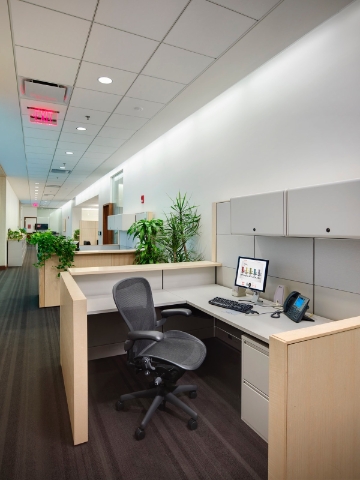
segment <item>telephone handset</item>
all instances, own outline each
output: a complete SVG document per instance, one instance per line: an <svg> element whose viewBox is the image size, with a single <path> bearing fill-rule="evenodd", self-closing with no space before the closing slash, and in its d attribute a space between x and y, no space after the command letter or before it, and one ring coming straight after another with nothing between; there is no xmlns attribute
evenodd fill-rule
<svg viewBox="0 0 360 480"><path fill-rule="evenodd" d="M294 322L298 323L303 320L314 321L314 320L310 318L305 316L305 313L309 307L308 306L310 299L302 295L298 291L294 291L289 294L284 303L283 307L283 311L287 317L294 321Z"/></svg>

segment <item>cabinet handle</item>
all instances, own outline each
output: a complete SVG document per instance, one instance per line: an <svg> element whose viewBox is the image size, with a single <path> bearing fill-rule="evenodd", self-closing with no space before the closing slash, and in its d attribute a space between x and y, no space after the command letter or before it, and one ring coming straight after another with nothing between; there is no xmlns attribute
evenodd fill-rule
<svg viewBox="0 0 360 480"><path fill-rule="evenodd" d="M326 232L330 233L328 232L330 232L330 228L326 228Z"/></svg>
<svg viewBox="0 0 360 480"><path fill-rule="evenodd" d="M256 228L253 228L254 233L256 230Z"/></svg>

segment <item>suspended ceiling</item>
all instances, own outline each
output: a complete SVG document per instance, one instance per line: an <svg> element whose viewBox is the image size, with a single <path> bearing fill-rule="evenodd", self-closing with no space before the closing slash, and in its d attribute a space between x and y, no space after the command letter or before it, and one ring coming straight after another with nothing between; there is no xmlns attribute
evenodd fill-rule
<svg viewBox="0 0 360 480"><path fill-rule="evenodd" d="M350 2L346 0L282 0L163 0L59 0L9 1L1 0L0 29L2 71L0 89L1 150L0 161L19 199L24 203L40 202L42 206L57 207L63 204L177 123ZM66 103L52 103L30 99L24 95L21 85L24 78L68 86L69 95ZM49 126L30 122L28 106L58 110L58 126ZM112 84L102 85L97 79L104 76L111 78ZM52 173L51 169L60 169L63 165L70 173ZM85 131L78 131L76 127L85 127Z"/></svg>

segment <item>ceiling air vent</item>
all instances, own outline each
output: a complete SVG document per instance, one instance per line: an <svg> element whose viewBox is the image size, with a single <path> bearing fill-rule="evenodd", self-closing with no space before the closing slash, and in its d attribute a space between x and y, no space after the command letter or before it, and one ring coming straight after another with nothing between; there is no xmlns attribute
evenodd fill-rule
<svg viewBox="0 0 360 480"><path fill-rule="evenodd" d="M63 169L57 169L53 168L55 169L51 169L51 173L62 174L70 174L71 172L71 170Z"/></svg>
<svg viewBox="0 0 360 480"><path fill-rule="evenodd" d="M25 96L33 99L39 101L55 103L65 103L66 101L68 87L62 85L35 80L29 79L24 79L23 84L23 92Z"/></svg>

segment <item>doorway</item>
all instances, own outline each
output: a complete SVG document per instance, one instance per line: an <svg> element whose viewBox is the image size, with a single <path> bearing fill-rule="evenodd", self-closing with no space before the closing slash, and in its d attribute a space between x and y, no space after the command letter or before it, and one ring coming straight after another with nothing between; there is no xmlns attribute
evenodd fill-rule
<svg viewBox="0 0 360 480"><path fill-rule="evenodd" d="M112 230L108 230L107 225L108 225L107 220L107 219L109 215L113 215L114 208L114 204L113 203L103 204L103 245L108 244L113 244L113 232Z"/></svg>
<svg viewBox="0 0 360 480"><path fill-rule="evenodd" d="M24 217L24 228L25 228L27 233L31 233L35 232L35 225L37 222L37 217Z"/></svg>

